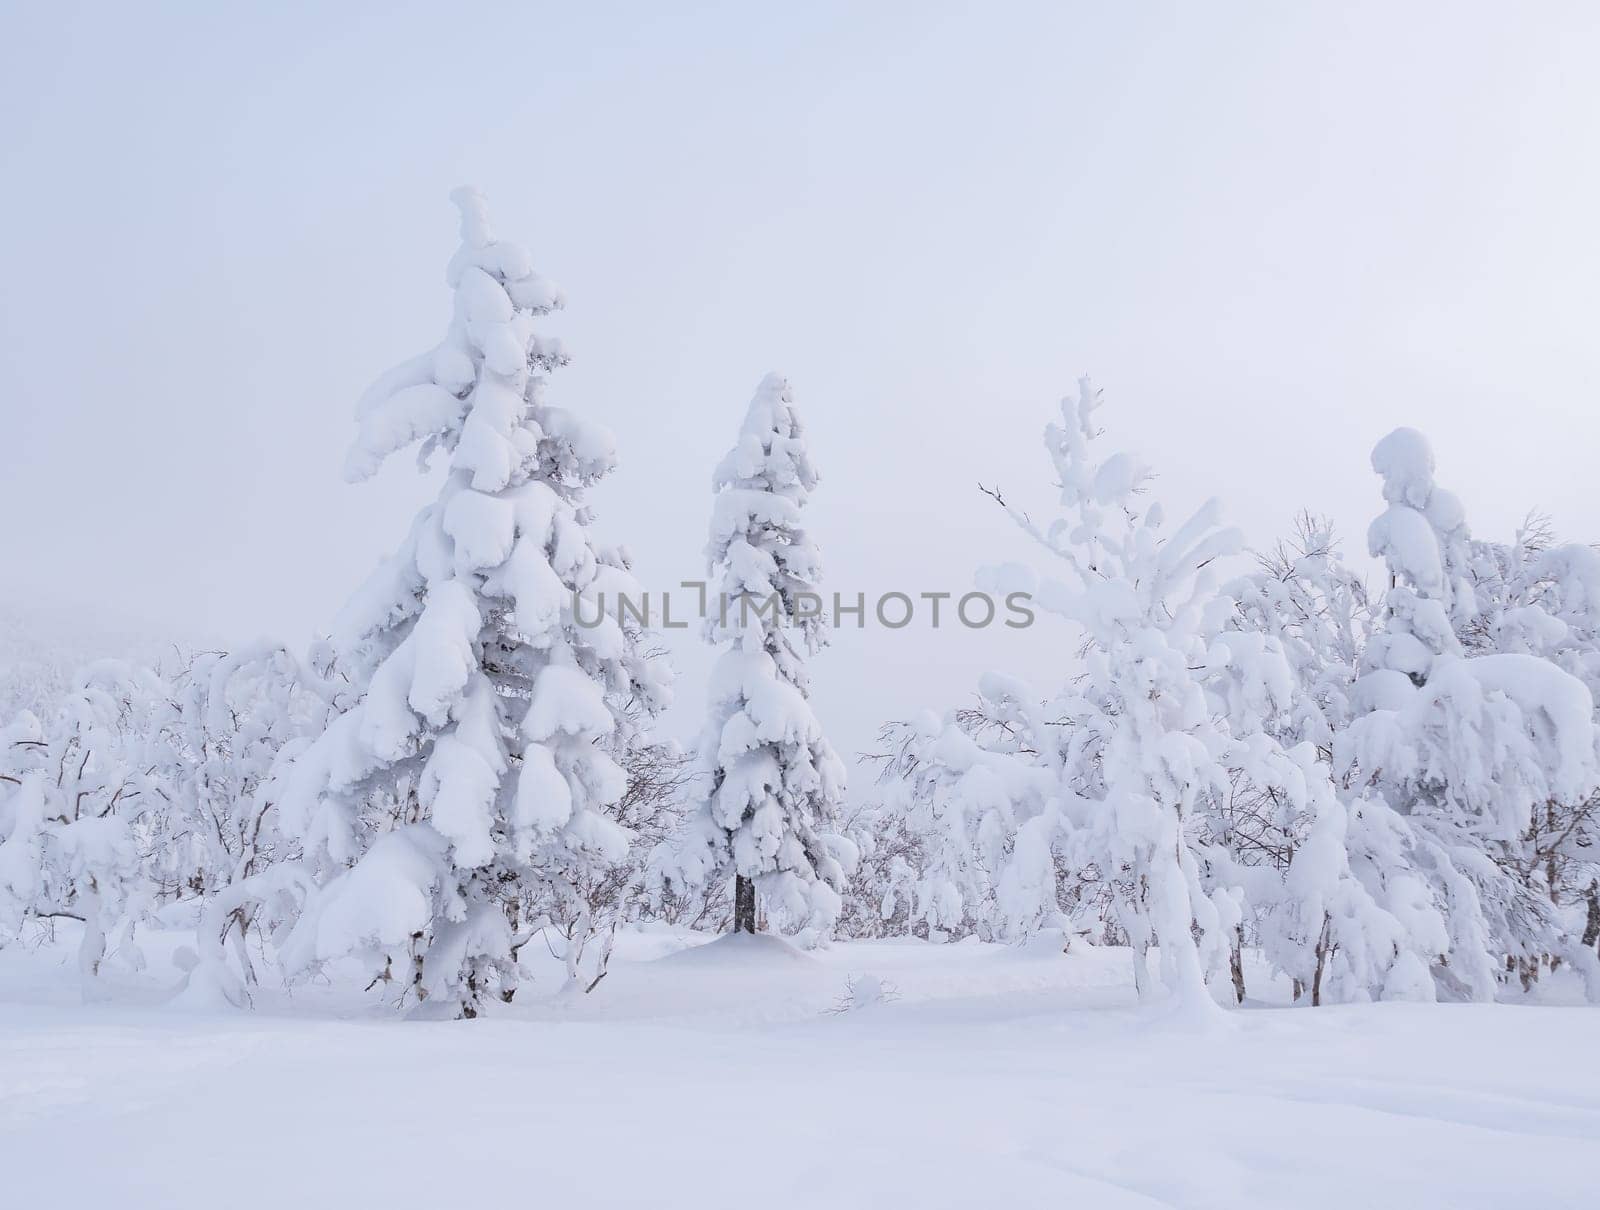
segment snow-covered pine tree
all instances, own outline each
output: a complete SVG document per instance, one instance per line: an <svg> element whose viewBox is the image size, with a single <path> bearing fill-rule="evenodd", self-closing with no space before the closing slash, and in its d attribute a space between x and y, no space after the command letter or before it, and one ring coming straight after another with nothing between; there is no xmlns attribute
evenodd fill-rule
<svg viewBox="0 0 1600 1210"><path fill-rule="evenodd" d="M710 570L706 637L713 645L726 644L712 671L708 721L700 749L705 796L674 856L679 877L693 887L732 873L735 879L734 931L757 931L757 891L788 920L815 936L830 929L838 914L845 843L830 833L845 786L845 773L811 708L806 660L825 644L818 547L803 525L802 509L817 480L788 383L775 373L764 379L752 400L737 442L715 471L713 512L707 554Z"/></svg>
<svg viewBox="0 0 1600 1210"><path fill-rule="evenodd" d="M380 377L357 406L360 433L347 462L347 478L363 480L394 452L421 440L421 460L443 455L447 471L437 499L419 514L406 541L348 607L340 627L360 699L297 760L284 815L329 883L310 906L289 944L291 964L307 965L357 949L373 959L377 972L447 1013L474 1017L491 994L509 999L517 984L517 951L550 912L571 911L568 980L590 986L605 947L585 945L606 923L585 915L576 888L591 867L623 858L629 838L611 815L628 786L615 754L665 702L665 686L638 633L603 615L602 600L638 592L623 558L594 544L584 493L615 464L610 435L544 399L545 373L567 361L561 344L538 333L536 320L562 304L562 294L535 272L526 250L493 236L482 195L465 187L452 195L461 215L461 243L446 272L455 303L442 343Z"/></svg>

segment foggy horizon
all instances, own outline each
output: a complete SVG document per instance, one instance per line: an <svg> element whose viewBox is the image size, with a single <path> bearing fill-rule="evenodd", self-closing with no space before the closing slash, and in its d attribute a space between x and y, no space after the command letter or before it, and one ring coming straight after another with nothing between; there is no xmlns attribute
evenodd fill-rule
<svg viewBox="0 0 1600 1210"><path fill-rule="evenodd" d="M473 182L487 193L498 234L526 244L569 301L545 326L573 349L548 393L616 434L620 466L593 494L600 536L628 546L647 589L702 575L711 478L763 373L788 375L823 478L808 509L830 592L966 591L977 568L1029 554L979 483L1043 510L1054 494L1039 433L1081 373L1105 389L1107 444L1142 456L1173 519L1214 495L1254 547L1271 546L1304 507L1331 516L1353 561L1366 567L1365 528L1382 506L1368 451L1400 423L1423 430L1476 535L1504 538L1533 509L1573 541L1600 531L1586 463L1600 350L1591 334L1600 269L1600 168L1580 148L1596 113L1600 14L1587 5L1458 6L1446 24L1424 9L1005 5L976 16L956 6L816 6L800 12L474 6L459 16L408 6L123 9L66 4L12 9L1 54L10 183L0 234L10 280L0 305L9 469L0 484L5 597L152 624L174 637L237 642L263 632L299 643L326 629L367 570L392 550L431 489L403 465L355 488L339 477L356 398L377 374L436 339L450 304L442 273L457 236L449 189ZM1076 640L1046 617L1030 631L843 630L812 670L819 715L848 760L881 721L965 701L990 666L1052 682ZM697 731L710 655L694 630L669 639L680 674L669 727L687 741Z"/></svg>

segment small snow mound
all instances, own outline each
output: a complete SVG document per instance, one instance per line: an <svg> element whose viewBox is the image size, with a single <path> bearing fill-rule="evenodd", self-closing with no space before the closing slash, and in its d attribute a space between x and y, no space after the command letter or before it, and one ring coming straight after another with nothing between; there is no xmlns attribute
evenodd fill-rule
<svg viewBox="0 0 1600 1210"><path fill-rule="evenodd" d="M236 1003L214 971L205 964L197 962L192 951L187 951L187 959L195 962L188 967L188 976L166 1003L170 1009L200 1013L236 1012L242 1006ZM175 964L181 965L185 955L180 951L175 957Z"/></svg>
<svg viewBox="0 0 1600 1210"><path fill-rule="evenodd" d="M1384 1000L1433 1003L1437 999L1434 981L1427 967L1417 955L1408 951L1398 955L1387 976L1382 991Z"/></svg>
<svg viewBox="0 0 1600 1210"><path fill-rule="evenodd" d="M847 978L845 993L830 1011L836 1015L875 1007L899 1000L899 992L897 987L875 975L863 974Z"/></svg>
<svg viewBox="0 0 1600 1210"><path fill-rule="evenodd" d="M678 966L731 967L758 964L810 963L814 960L782 938L774 935L735 932L723 935L708 943L693 946L654 961Z"/></svg>
<svg viewBox="0 0 1600 1210"><path fill-rule="evenodd" d="M407 1021L450 1023L459 1020L458 1009L455 1003L446 998L425 1000L409 1009L404 1015Z"/></svg>
<svg viewBox="0 0 1600 1210"><path fill-rule="evenodd" d="M1032 933L1015 947L1019 953L1030 958L1050 959L1059 958L1070 951L1072 938L1063 928L1041 928Z"/></svg>

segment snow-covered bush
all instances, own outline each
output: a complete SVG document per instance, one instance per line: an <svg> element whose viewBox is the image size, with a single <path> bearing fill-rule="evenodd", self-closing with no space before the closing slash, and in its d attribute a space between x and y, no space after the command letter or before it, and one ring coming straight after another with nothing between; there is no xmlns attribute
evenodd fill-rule
<svg viewBox="0 0 1600 1210"><path fill-rule="evenodd" d="M1208 507L1167 536L1158 506L1143 499L1148 473L1128 456L1091 457L1097 394L1085 382L1046 437L1061 487L1062 518L1043 528L995 494L1023 529L1055 557L1053 576L1006 568L990 574L991 587L1030 589L1038 606L1075 623L1086 639L1063 689L1041 704L1009 678L986 678L979 711L898 729L885 762L894 789L855 820L865 858L846 915L853 933L896 927L932 938L972 934L1008 937L1057 926L1130 943L1143 987L1145 949L1159 942L1164 981L1194 1001L1226 975L1243 998L1243 946L1255 943L1310 1001L1492 994L1502 976L1564 958L1598 975L1591 949L1600 930L1600 880L1593 879L1596 749L1593 692L1600 562L1585 548L1474 543L1455 499L1435 486L1426 443L1402 429L1373 454L1390 505L1369 540L1394 582L1378 609L1340 559L1327 524L1304 516L1295 537L1220 590L1210 567L1239 548Z"/></svg>
<svg viewBox="0 0 1600 1210"><path fill-rule="evenodd" d="M1464 649L1473 654L1493 652L1533 655L1549 660L1582 682L1600 707L1600 553L1590 546L1555 543L1547 523L1532 516L1509 545L1474 540L1472 565L1479 615L1461 634ZM1552 797L1534 807L1528 831L1515 851L1512 872L1537 894L1550 898L1564 942L1553 958L1565 957L1588 968L1600 930L1600 792L1574 797ZM1526 984L1538 975L1538 966L1524 960L1519 972Z"/></svg>
<svg viewBox="0 0 1600 1210"><path fill-rule="evenodd" d="M29 921L71 919L82 923L79 963L86 997L96 995L102 963L112 951L124 966L137 971L144 963L135 935L157 904L161 833L173 817L164 775L173 755L167 733L176 715L165 684L151 672L104 660L87 669L52 719L43 725L26 711L0 732L0 942L16 936Z"/></svg>
<svg viewBox="0 0 1600 1210"><path fill-rule="evenodd" d="M143 963L133 934L162 907L180 901L213 903L229 889L294 856L276 827L274 777L282 756L323 728L336 692L322 676L310 674L284 647L264 642L237 653L203 652L171 681L126 663L106 661L91 665L45 723L24 712L5 728L0 748L0 940L17 934L28 921L70 919L84 922L80 962L91 994L102 962L110 953L135 970ZM242 899L222 918L229 939L227 984L256 981L246 942L258 921L260 902Z"/></svg>
<svg viewBox="0 0 1600 1210"><path fill-rule="evenodd" d="M341 708L342 682L330 678L331 664L325 651L317 672L284 645L264 639L237 651L199 653L169 684L174 713L166 732L172 750L164 778L170 805L164 824L159 892L164 899L208 894L285 857L289 841L280 835L273 811L274 776L281 762L322 731Z"/></svg>
<svg viewBox="0 0 1600 1210"><path fill-rule="evenodd" d="M1062 405L1062 422L1048 426L1045 439L1060 489L1060 517L1044 528L993 492L1017 524L1052 557L1045 576L1017 566L986 573L986 587L1031 592L1036 606L1071 623L1081 642L1079 658L1061 668L1062 688L1041 704L1015 679L991 673L980 686L979 725L957 716L923 726L898 763L907 784L905 826L917 839L916 905L909 917L932 938L969 931L1016 937L1049 927L1128 941L1140 992L1147 991L1146 951L1159 942L1163 981L1179 999L1209 1003L1208 982L1238 976L1243 899L1236 862L1216 842L1218 819L1240 779L1269 788L1303 808L1312 752L1286 749L1265 724L1292 709L1292 676L1278 640L1230 627L1235 602L1219 591L1211 564L1240 548L1237 534L1216 526L1214 504L1167 534L1159 505L1145 501L1149 472L1126 453L1094 458L1099 393L1086 381Z"/></svg>
<svg viewBox="0 0 1600 1210"><path fill-rule="evenodd" d="M1521 557L1503 560L1470 539L1459 500L1435 483L1432 451L1419 433L1400 428L1380 442L1372 455L1388 507L1371 528L1368 547L1385 562L1392 580L1380 625L1367 646L1355 690L1355 716L1336 749L1340 770L1386 801L1412 827L1414 861L1447 925L1447 944L1437 952L1434 979L1447 994L1490 999L1506 969L1527 970L1567 948L1554 898L1531 842L1538 824L1590 801L1597 786L1595 707L1590 688L1550 658L1526 649L1527 636L1556 633L1510 592L1495 606L1480 593L1484 568L1516 567ZM1495 650L1489 639L1506 641L1512 650Z"/></svg>
<svg viewBox="0 0 1600 1210"><path fill-rule="evenodd" d="M242 1003L258 980L251 939L261 932L277 934L292 920L311 881L299 863L299 841L283 831L279 803L293 759L347 706L346 685L326 644L317 644L308 663L280 643L262 640L234 652L206 652L196 657L171 683L175 714L167 733L173 752L163 776L167 806L158 824L158 891L163 898L198 898L204 901L197 917L198 974L190 977L190 995L215 994L234 1004Z"/></svg>
<svg viewBox="0 0 1600 1210"><path fill-rule="evenodd" d="M1293 797L1236 773L1231 797L1214 813L1215 837L1246 896L1246 927L1275 966L1292 978L1295 997L1307 996L1311 1003L1392 996L1415 997L1431 986L1425 974L1430 955L1438 953L1444 925L1411 867L1413 848L1409 827L1380 799L1365 796L1333 775L1333 745L1352 718L1351 695L1374 619L1366 584L1344 564L1327 521L1303 513L1292 537L1258 560L1257 572L1234 581L1227 590L1236 602L1235 630L1268 636L1282 647L1292 674L1289 711L1263 718L1262 727L1301 761L1306 792Z"/></svg>
<svg viewBox="0 0 1600 1210"><path fill-rule="evenodd" d="M918 873L925 861L921 840L907 826L903 787L892 781L875 791L869 800L849 809L841 821L841 832L856 849L856 862L848 874L841 896L841 911L834 930L838 937L856 940L920 934L912 917Z"/></svg>

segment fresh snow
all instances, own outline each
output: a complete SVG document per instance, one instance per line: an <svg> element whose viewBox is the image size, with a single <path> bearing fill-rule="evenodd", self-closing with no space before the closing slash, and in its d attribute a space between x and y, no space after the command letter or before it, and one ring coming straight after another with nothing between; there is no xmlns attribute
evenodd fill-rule
<svg viewBox="0 0 1600 1210"><path fill-rule="evenodd" d="M1250 571L1220 574L1243 544L1215 501L1170 525L1145 462L1101 443L1101 393L1085 378L1043 434L1059 505L1045 521L985 489L1033 542L1033 563L980 571L978 583L1026 590L1061 640L1043 686L996 669L960 701L925 702L885 727L853 787L811 704L812 685L854 674L824 659L823 561L806 506L819 478L789 382L765 377L712 481L704 637L717 650L696 757L661 730L672 676L649 624L627 548L601 541L589 494L618 464L610 432L547 398L546 380L569 356L542 323L564 300L520 245L494 237L483 196L461 188L449 325L435 347L381 375L358 404L348 477L360 481L410 445L436 493L331 628L303 652L270 638L216 650L111 653L90 626L63 616L55 644L0 616L0 1206L460 1206L479 1199L574 1206L1432 1207L1589 1205L1599 1147L1600 969L1600 555L1531 516L1509 542L1476 537L1421 432L1397 428L1372 451L1383 503L1366 536L1385 576L1374 591L1343 559L1331 525L1309 514Z"/></svg>
<svg viewBox="0 0 1600 1210"><path fill-rule="evenodd" d="M307 1206L450 1207L471 1183L502 1198L565 1206L827 1207L1280 1208L1588 1206L1600 1129L1600 1013L1567 1006L1369 1004L1293 1010L1256 1004L1198 1027L1176 1027L1160 1006L1136 1009L1125 950L894 941L846 943L803 955L770 936L716 939L655 927L621 937L608 979L592 996L535 1000L473 1022L400 1022L374 1001L312 985L249 1013L133 1004L80 1006L67 930L55 945L0 950L0 1160L7 1205L156 1209L209 1203L244 1210ZM1266 970L1252 964L1252 984L1267 987ZM170 937L145 938L152 955Z"/></svg>

